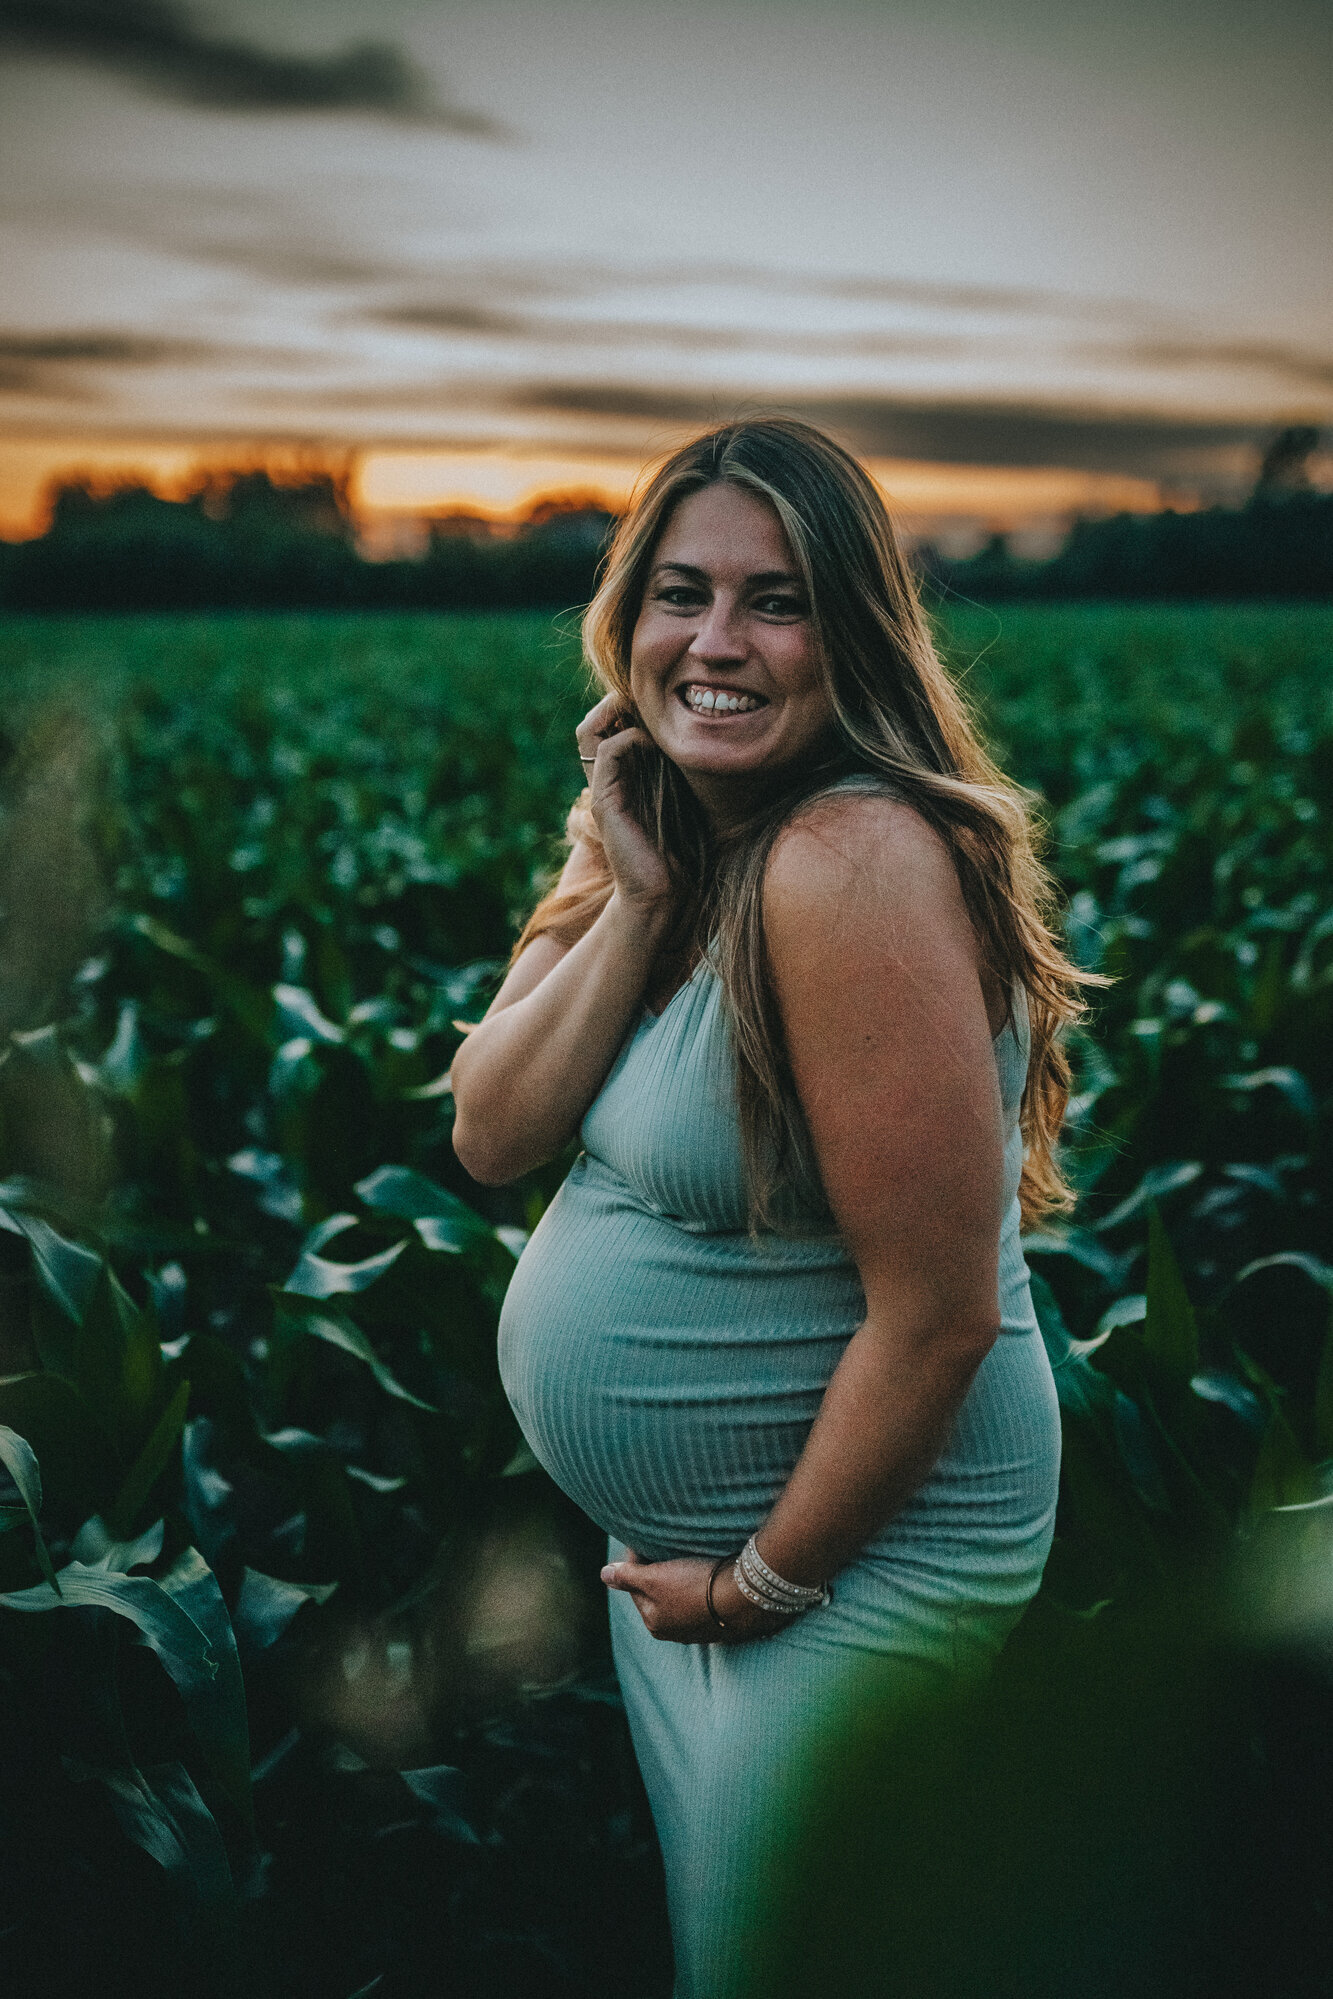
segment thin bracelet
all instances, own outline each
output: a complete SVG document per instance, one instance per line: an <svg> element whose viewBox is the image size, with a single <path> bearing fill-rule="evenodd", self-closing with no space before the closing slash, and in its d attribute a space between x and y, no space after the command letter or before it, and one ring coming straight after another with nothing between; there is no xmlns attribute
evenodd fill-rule
<svg viewBox="0 0 1333 1999"><path fill-rule="evenodd" d="M715 1581L723 1566L735 1557L729 1555L722 1555L711 1569L706 1587L706 1602L708 1613L714 1624L721 1631L729 1628L726 1622L716 1610L713 1599Z"/></svg>

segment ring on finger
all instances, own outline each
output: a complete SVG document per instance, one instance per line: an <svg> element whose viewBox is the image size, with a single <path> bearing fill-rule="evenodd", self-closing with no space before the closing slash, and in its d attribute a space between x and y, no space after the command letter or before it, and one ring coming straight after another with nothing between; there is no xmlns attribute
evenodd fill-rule
<svg viewBox="0 0 1333 1999"><path fill-rule="evenodd" d="M595 757L588 757L580 754L579 760L584 766L595 765Z"/></svg>

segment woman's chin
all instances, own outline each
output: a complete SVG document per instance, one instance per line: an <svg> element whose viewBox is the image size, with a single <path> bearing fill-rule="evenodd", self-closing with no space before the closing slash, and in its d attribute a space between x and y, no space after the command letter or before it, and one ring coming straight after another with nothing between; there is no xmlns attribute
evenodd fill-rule
<svg viewBox="0 0 1333 1999"><path fill-rule="evenodd" d="M721 731L731 725L722 724L715 735L702 736L702 732L690 731L688 735L662 745L665 753L688 775L717 777L758 775L770 768L777 768L783 761L779 746L751 733L728 738Z"/></svg>

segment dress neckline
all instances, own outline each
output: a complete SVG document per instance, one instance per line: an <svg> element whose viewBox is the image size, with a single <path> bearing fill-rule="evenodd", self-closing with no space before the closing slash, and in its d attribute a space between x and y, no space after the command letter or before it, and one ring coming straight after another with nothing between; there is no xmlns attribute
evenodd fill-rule
<svg viewBox="0 0 1333 1999"><path fill-rule="evenodd" d="M655 1023L660 1022L683 994L692 988L702 972L709 969L707 957L703 956L686 979L674 990L660 1009L655 1010L645 1004L643 1010L644 1020Z"/></svg>

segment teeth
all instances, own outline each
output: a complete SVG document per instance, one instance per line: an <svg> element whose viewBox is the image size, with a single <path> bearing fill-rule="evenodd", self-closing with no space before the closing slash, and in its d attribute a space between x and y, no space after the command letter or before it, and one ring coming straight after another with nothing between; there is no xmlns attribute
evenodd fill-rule
<svg viewBox="0 0 1333 1999"><path fill-rule="evenodd" d="M733 695L721 690L693 686L686 690L686 698L690 706L697 711L727 713L752 711L761 704L751 695Z"/></svg>

